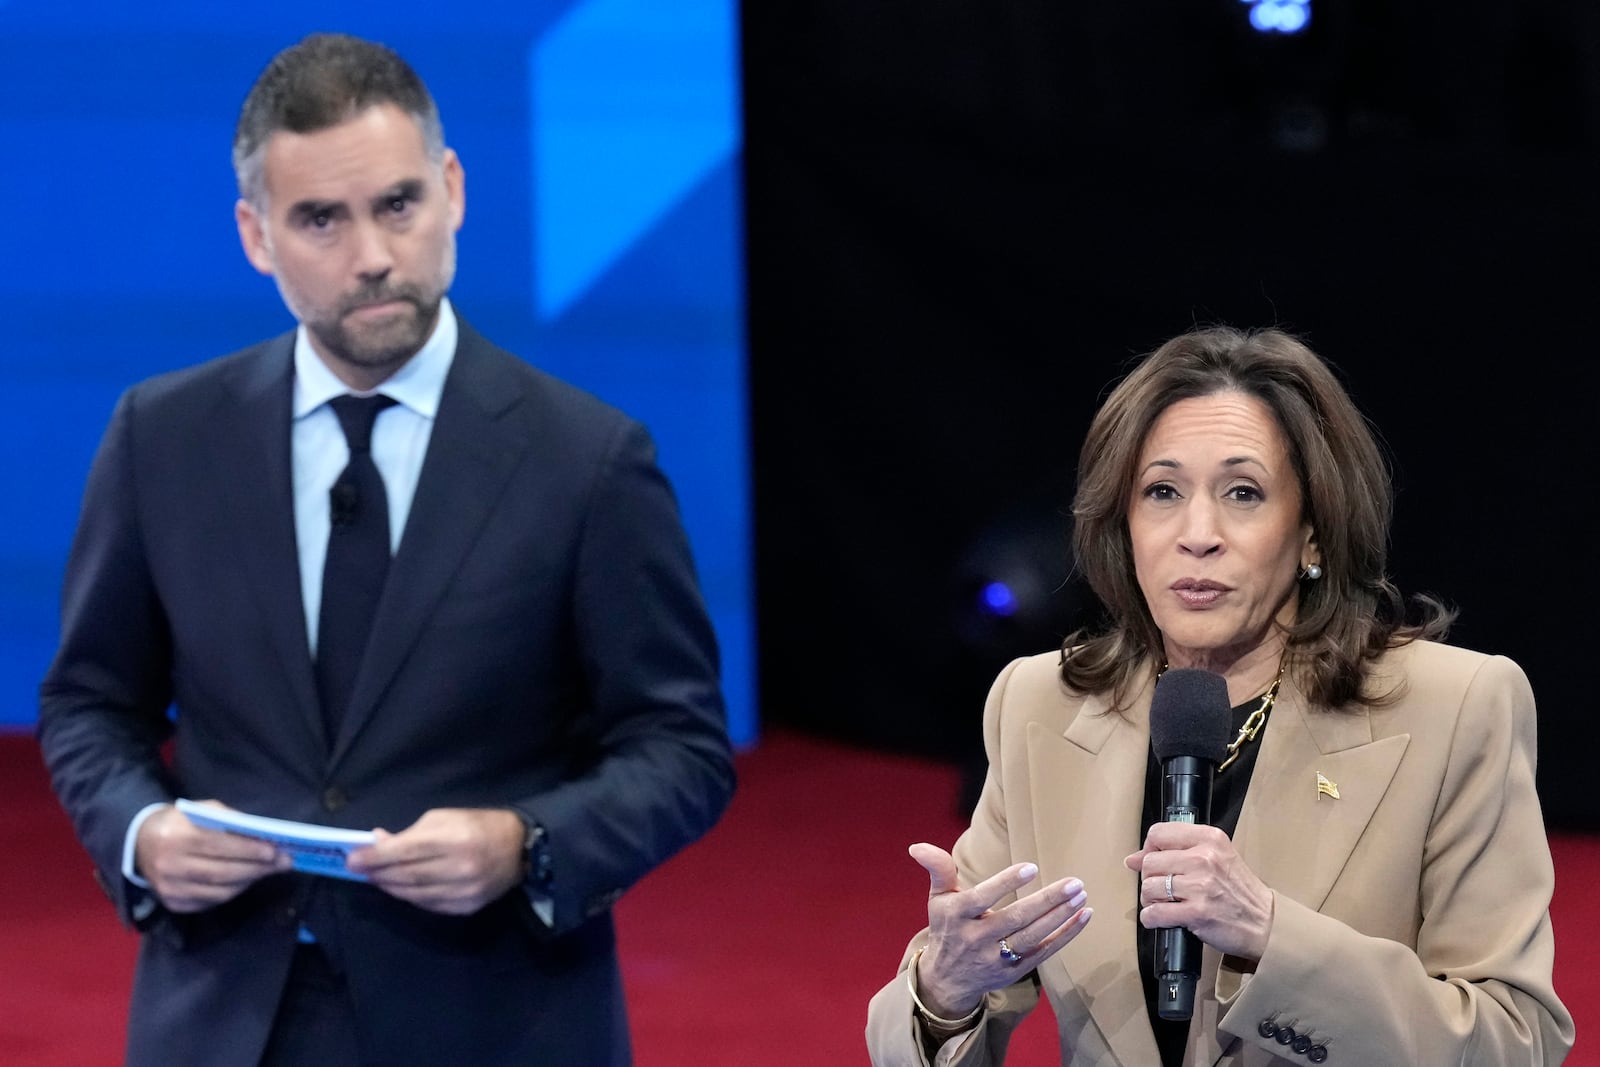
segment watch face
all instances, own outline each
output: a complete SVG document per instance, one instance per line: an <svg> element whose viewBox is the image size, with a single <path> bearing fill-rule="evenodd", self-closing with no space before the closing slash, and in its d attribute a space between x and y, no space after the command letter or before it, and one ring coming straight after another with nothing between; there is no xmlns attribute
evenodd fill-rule
<svg viewBox="0 0 1600 1067"><path fill-rule="evenodd" d="M524 842L525 859L529 878L538 886L547 886L553 880L553 862L548 845L548 836L544 827L537 822L526 821L527 831Z"/></svg>

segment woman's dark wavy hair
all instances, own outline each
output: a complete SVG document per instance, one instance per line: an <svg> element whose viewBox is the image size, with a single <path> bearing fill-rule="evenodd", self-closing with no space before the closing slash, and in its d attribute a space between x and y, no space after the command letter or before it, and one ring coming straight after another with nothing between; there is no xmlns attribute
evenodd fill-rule
<svg viewBox="0 0 1600 1067"><path fill-rule="evenodd" d="M1393 694L1369 692L1366 683L1371 662L1386 649L1420 638L1443 638L1454 613L1432 597L1415 598L1418 621L1406 622L1404 600L1385 572L1393 493L1389 467L1371 428L1327 363L1297 338L1277 329L1248 331L1216 326L1199 328L1172 339L1147 356L1116 386L1095 416L1080 455L1072 539L1079 568L1104 605L1109 623L1070 635L1063 647L1061 670L1065 683L1076 692L1109 692L1121 708L1144 663L1164 658L1162 639L1136 580L1128 524L1128 509L1143 445L1157 417L1176 401L1233 390L1258 398L1272 413L1285 438L1301 492L1305 519L1315 531L1323 572L1321 579L1298 581L1298 620L1287 632L1288 668L1313 703L1325 707L1381 704Z"/></svg>

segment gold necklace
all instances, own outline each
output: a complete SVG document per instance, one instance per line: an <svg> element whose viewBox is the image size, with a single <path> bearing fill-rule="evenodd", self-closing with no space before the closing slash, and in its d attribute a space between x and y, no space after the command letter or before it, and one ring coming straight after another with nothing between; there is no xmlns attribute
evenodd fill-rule
<svg viewBox="0 0 1600 1067"><path fill-rule="evenodd" d="M1227 747L1227 756L1216 770L1220 774L1236 761L1245 745L1255 740L1266 720L1267 714L1275 702L1283 677L1282 670L1263 696L1260 703L1246 719L1237 736Z"/></svg>

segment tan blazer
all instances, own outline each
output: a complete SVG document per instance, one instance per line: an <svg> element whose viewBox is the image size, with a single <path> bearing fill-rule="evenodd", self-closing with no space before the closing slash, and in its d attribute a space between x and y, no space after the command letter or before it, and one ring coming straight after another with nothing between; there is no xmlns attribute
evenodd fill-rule
<svg viewBox="0 0 1600 1067"><path fill-rule="evenodd" d="M1234 838L1242 857L1275 893L1273 925L1266 953L1255 965L1205 949L1186 1065L1310 1063L1310 1059L1260 1031L1264 1021L1292 1028L1326 1049L1328 1065L1559 1064L1571 1047L1574 1023L1552 989L1553 942L1548 907L1555 878L1535 786L1535 710L1528 680L1511 660L1418 641L1384 656L1375 679L1380 691L1399 685L1399 699L1385 708L1314 711L1287 678L1271 715ZM1103 697L1070 695L1060 681L1056 653L1013 661L995 681L983 716L989 773L971 824L953 849L967 886L1017 861L1038 862L1037 888L1072 874L1084 881L1095 916L1075 941L1014 985L990 994L977 1028L945 1044L932 1062L923 1054L904 970L927 930L911 941L900 974L870 1002L866 1039L877 1067L1000 1064L1011 1032L1044 988L1059 1024L1063 1065L1160 1065L1135 955L1138 879L1122 860L1139 847L1152 682L1118 715ZM1337 788L1337 799L1318 787L1318 775Z"/></svg>

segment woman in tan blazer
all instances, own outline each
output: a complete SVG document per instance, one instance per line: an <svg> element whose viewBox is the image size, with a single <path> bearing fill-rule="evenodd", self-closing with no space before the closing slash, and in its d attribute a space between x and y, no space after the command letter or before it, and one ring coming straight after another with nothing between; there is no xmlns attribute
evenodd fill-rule
<svg viewBox="0 0 1600 1067"><path fill-rule="evenodd" d="M1168 1067L1220 1064L1559 1064L1573 1043L1573 1022L1552 989L1553 941L1548 912L1554 874L1535 787L1535 710L1529 683L1514 662L1439 644L1451 615L1433 600L1415 601L1415 622L1384 572L1391 499L1387 468L1367 425L1326 364L1285 333L1209 328L1177 337L1146 358L1112 393L1094 420L1080 459L1073 539L1079 563L1112 620L1104 630L1072 637L1063 652L1013 661L994 683L983 718L989 772L971 824L950 854L924 842L910 851L930 873L928 926L911 941L898 974L870 1002L866 1040L877 1066L1002 1063L1011 1031L1044 992L1058 1021L1062 1064ZM1159 677L1170 667L1220 674L1234 716L1207 826L1161 821L1160 769L1150 750L1150 708ZM1158 927L1186 927L1204 944L1192 1018L1160 1019L1151 955Z"/></svg>

